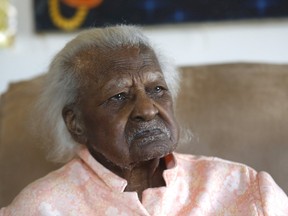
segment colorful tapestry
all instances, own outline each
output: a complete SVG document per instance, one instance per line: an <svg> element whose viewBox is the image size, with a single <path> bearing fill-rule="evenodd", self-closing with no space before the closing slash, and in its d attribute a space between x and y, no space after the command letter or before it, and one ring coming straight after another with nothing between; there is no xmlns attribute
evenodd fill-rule
<svg viewBox="0 0 288 216"><path fill-rule="evenodd" d="M284 17L288 17L288 0L222 0L218 1L210 0L123 0L34 0L34 4L36 31L46 31L61 30L70 31L75 29L123 23L130 24L152 25L157 24L166 24L210 21L231 20L269 18Z"/></svg>

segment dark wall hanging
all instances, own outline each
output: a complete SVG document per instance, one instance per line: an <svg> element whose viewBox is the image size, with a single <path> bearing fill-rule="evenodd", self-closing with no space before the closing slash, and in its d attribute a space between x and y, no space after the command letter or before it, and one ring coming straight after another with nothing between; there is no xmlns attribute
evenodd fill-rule
<svg viewBox="0 0 288 216"><path fill-rule="evenodd" d="M70 31L81 28L85 28L95 26L100 26L123 23L130 24L138 24L145 25L178 23L212 21L248 19L255 18L265 18L288 17L288 0L196 0L34 0L34 4L36 31L52 31L59 30Z"/></svg>

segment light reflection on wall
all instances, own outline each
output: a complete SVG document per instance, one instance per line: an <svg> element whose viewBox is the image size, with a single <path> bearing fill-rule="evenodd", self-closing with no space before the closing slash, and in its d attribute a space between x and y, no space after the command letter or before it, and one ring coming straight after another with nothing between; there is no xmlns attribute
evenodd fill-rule
<svg viewBox="0 0 288 216"><path fill-rule="evenodd" d="M14 7L10 4L8 0L0 0L0 48L8 47L12 45L14 41L14 37L15 37L17 27L16 20L17 11L16 11L15 7Z"/></svg>

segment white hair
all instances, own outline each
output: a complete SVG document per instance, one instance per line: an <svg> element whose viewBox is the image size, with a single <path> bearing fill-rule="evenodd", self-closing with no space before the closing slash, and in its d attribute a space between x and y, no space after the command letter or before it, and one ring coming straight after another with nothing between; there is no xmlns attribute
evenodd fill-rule
<svg viewBox="0 0 288 216"><path fill-rule="evenodd" d="M77 89L84 83L79 73L75 73L75 68L71 67L73 59L80 51L84 51L88 49L99 49L106 50L118 48L125 46L134 47L145 46L154 51L163 73L167 84L173 99L175 102L179 87L179 74L174 65L156 50L151 47L151 44L146 36L144 36L139 27L123 25L119 25L111 27L89 29L82 32L65 46L55 57L51 63L49 71L46 75L42 93L37 104L37 108L42 115L42 123L46 138L48 132L49 150L48 158L53 161L58 162L66 162L74 157L76 150L79 148L80 144L73 140L66 126L62 116L62 110L66 105L73 104L77 97Z"/></svg>

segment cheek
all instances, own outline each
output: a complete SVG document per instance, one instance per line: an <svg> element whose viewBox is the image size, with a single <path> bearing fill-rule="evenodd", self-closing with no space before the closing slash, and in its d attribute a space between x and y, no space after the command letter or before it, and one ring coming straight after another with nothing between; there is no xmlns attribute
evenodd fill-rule
<svg viewBox="0 0 288 216"><path fill-rule="evenodd" d="M172 140L173 138L175 142L178 142L179 138L179 132L180 128L179 130L179 125L174 115L174 113L170 114L172 115L171 120L171 126Z"/></svg>
<svg viewBox="0 0 288 216"><path fill-rule="evenodd" d="M168 129L169 129L171 133L171 137L172 141L177 142L179 138L179 126L177 121L176 120L174 113L173 107L173 103L171 101L167 101L161 106L161 110L160 113Z"/></svg>
<svg viewBox="0 0 288 216"><path fill-rule="evenodd" d="M157 104L159 111L160 115L167 121L172 123L171 124L176 121L175 119L173 105L172 101L168 100L162 100L164 101L159 101Z"/></svg>
<svg viewBox="0 0 288 216"><path fill-rule="evenodd" d="M94 140L95 141L97 140L103 142L110 142L111 146L114 143L123 136L123 124L121 124L121 123L108 118L103 117L96 119L90 120L88 125L86 125L88 133L89 138Z"/></svg>
<svg viewBox="0 0 288 216"><path fill-rule="evenodd" d="M173 131L171 131L172 135L172 138L176 145L178 144L179 138L179 134L180 130L179 125L175 118L174 119L173 126L171 130Z"/></svg>
<svg viewBox="0 0 288 216"><path fill-rule="evenodd" d="M121 154L127 154L127 147L124 130L125 132L126 121L122 118L120 116L116 117L112 114L108 115L104 115L92 116L86 121L87 125L86 125L88 137L87 136L89 145L93 145L93 149L100 151L107 151L115 153L115 154L121 152Z"/></svg>

